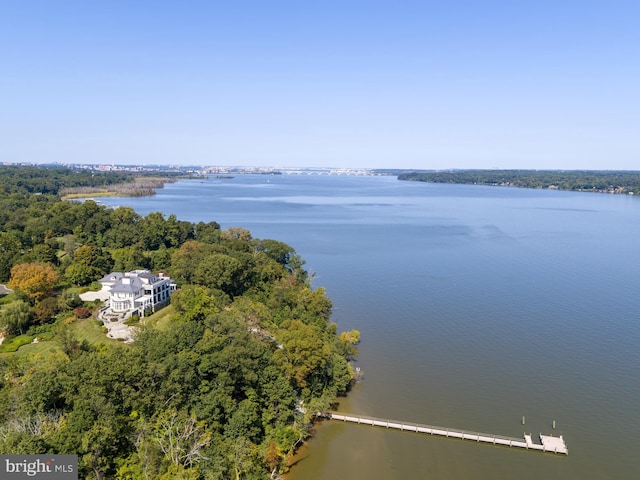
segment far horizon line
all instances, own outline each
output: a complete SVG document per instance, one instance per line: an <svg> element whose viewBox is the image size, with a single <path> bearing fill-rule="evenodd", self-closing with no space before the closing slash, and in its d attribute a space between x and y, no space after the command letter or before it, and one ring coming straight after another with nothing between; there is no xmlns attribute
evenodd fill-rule
<svg viewBox="0 0 640 480"><path fill-rule="evenodd" d="M380 171L448 172L461 171L524 171L577 172L640 172L640 170L607 168L544 168L522 167L491 167L487 168L475 167L418 168L402 167L375 167L353 166L322 166L304 165L294 166L258 165L188 164L158 163L105 163L55 162L13 162L5 161L0 164L4 166L38 166L47 167L51 166L64 167L80 167L96 169L136 168L141 169L166 168L182 170L187 169L218 169L222 170L237 169L261 171L275 171L279 170L288 171L304 170L309 171L317 170L328 171L369 171L373 172Z"/></svg>

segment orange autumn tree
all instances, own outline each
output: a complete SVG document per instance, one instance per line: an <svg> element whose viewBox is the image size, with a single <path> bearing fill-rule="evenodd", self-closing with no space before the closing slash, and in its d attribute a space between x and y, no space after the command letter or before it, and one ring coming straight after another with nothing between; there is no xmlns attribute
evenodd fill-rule
<svg viewBox="0 0 640 480"><path fill-rule="evenodd" d="M14 266L11 270L11 277L8 285L13 289L27 297L32 302L36 302L52 294L55 286L58 280L56 272L50 265L38 263L22 263Z"/></svg>

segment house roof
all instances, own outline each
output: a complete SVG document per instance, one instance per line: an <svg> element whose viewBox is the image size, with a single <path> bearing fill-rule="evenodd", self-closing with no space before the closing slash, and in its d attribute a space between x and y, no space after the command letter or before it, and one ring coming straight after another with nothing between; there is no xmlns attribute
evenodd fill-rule
<svg viewBox="0 0 640 480"><path fill-rule="evenodd" d="M127 293L136 292L142 288L145 284L149 285L153 285L160 282L170 281L170 277L161 277L159 278L148 270L137 270L125 273L119 272L111 272L98 281L103 284L103 287L112 292L122 292Z"/></svg>
<svg viewBox="0 0 640 480"><path fill-rule="evenodd" d="M98 281L101 283L113 283L118 281L125 276L124 273L120 272L113 272L106 275Z"/></svg>
<svg viewBox="0 0 640 480"><path fill-rule="evenodd" d="M111 292L133 293L139 291L142 287L142 282L137 278L133 277L129 277L131 281L126 283L121 281L116 284L112 287Z"/></svg>

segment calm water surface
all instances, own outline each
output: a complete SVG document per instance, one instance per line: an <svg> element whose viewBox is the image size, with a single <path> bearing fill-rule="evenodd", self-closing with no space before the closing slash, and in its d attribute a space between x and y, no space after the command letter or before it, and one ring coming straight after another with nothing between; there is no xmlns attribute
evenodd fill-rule
<svg viewBox="0 0 640 480"><path fill-rule="evenodd" d="M314 286L325 286L334 304L334 319L341 329L356 328L363 333L358 364L365 372L364 380L340 406L341 411L512 436L526 432L564 434L571 455L563 457L326 421L300 455L289 480L454 478L475 479L636 479L640 473L640 321L639 314L640 270L640 198L566 192L401 182L392 177L244 176L229 179L187 180L168 185L154 197L134 199L106 198L105 203L130 205L143 215L156 210L191 222L216 220L225 228L238 226L250 229L255 237L279 239L293 246L315 274Z"/></svg>

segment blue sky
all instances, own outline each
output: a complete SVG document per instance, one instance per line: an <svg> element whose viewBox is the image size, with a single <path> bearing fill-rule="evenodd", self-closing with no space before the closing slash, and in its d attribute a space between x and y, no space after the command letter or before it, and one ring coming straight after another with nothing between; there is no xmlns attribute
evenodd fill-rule
<svg viewBox="0 0 640 480"><path fill-rule="evenodd" d="M454 168L640 169L640 2L634 1L393 1L144 1L6 0L0 3L0 162L306 166L439 169Z"/></svg>

